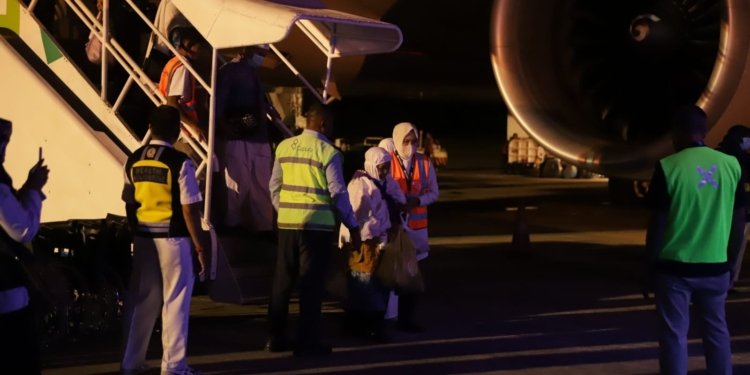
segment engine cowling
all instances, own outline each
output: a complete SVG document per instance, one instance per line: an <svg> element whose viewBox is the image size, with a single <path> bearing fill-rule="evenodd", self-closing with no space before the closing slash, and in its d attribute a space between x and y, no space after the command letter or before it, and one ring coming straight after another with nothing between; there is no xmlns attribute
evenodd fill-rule
<svg viewBox="0 0 750 375"><path fill-rule="evenodd" d="M611 176L634 178L648 178L656 160L672 151L668 130L670 112L678 105L695 102L707 112L711 128L707 140L713 146L722 138L727 128L735 123L750 123L750 22L750 0L496 0L493 11L491 56L496 79L509 109L529 135L554 155L581 167Z"/></svg>

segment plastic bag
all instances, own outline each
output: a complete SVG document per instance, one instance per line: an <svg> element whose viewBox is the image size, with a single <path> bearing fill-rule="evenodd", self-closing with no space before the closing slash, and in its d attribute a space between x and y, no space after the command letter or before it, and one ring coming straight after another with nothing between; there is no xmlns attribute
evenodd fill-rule
<svg viewBox="0 0 750 375"><path fill-rule="evenodd" d="M401 292L421 292L425 289L421 273L418 264L415 247L403 225L400 225L396 233L384 248L381 254L380 260L375 270L375 275L384 287Z"/></svg>

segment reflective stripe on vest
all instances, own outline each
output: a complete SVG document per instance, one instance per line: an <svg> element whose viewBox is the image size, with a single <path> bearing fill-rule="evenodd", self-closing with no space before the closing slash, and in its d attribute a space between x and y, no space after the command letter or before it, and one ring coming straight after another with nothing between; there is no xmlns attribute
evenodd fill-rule
<svg viewBox="0 0 750 375"><path fill-rule="evenodd" d="M402 166L398 155L391 153L391 173L393 178L399 185L402 191L407 195L414 195L418 196L424 193L424 182L428 180L429 167L428 160L421 154L415 154L412 160L411 175L411 184L409 187L405 172ZM422 229L427 228L428 224L427 206L417 206L410 211L408 225L412 229Z"/></svg>
<svg viewBox="0 0 750 375"><path fill-rule="evenodd" d="M188 234L181 211L180 194L178 180L181 166L186 157L182 154L164 146L154 145L147 145L136 151L129 161L128 176L134 187L134 196L138 206L136 213L138 224L137 230L139 235L158 237L182 237Z"/></svg>
<svg viewBox="0 0 750 375"><path fill-rule="evenodd" d="M178 57L173 57L165 66L161 75L158 88L162 95L166 98L169 96L168 93L174 73L178 68L183 66L183 64ZM190 119L196 123L198 122L198 116L195 107L196 103L195 96L195 80L189 70L187 73L191 82L190 98L181 97L179 101L181 111L185 113Z"/></svg>
<svg viewBox="0 0 750 375"><path fill-rule="evenodd" d="M325 169L338 151L329 144L313 135L303 134L284 140L277 148L276 157L282 169L282 186L279 194L278 227L282 229L334 231L335 222Z"/></svg>

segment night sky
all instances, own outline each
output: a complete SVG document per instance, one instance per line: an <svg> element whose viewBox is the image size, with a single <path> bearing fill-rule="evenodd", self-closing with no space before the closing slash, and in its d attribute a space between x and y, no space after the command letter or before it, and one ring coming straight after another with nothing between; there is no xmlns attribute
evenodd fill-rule
<svg viewBox="0 0 750 375"><path fill-rule="evenodd" d="M397 2L382 19L400 27L405 40L399 50L393 53L368 56L358 79L348 87L341 89L344 100L333 105L336 116L337 137L389 136L393 125L402 121L409 121L441 138L453 137L464 138L482 136L503 137L506 112L492 72L490 57L490 28L492 0L472 0L468 6L457 8L456 1L440 0L409 0Z"/></svg>

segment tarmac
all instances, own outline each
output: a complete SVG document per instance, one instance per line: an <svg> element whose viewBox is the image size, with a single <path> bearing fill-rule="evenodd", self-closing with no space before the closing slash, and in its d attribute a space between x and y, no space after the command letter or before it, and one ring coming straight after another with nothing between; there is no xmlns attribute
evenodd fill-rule
<svg viewBox="0 0 750 375"><path fill-rule="evenodd" d="M212 302L205 294L194 295L191 313L188 363L205 374L625 374L658 374L655 309L652 301L643 298L639 285L648 210L640 204L612 204L605 179L572 180L535 178L502 174L495 170L460 170L442 169L438 171L442 198L430 208L431 254L420 265L427 285L417 315L427 330L420 334L407 334L392 330L390 342L380 343L344 336L340 331L341 306L336 297L335 274L330 278L331 296L324 305L324 334L335 350L330 357L315 359L292 357L290 353L268 353L263 350L267 329L266 315L267 298L261 295L245 306ZM120 334L116 329L49 346L44 353L44 374L117 374L120 351ZM727 302L727 316L732 337L735 374L750 374L750 277L740 279L739 293L730 295ZM693 326L689 338L691 375L704 372L699 326ZM157 374L161 352L159 333L155 332L149 348L149 363L157 369L146 374ZM514 233L517 238L527 233L530 239L529 246L513 246ZM267 273L256 279L261 290L271 284ZM295 304L291 309L293 320L297 312Z"/></svg>

